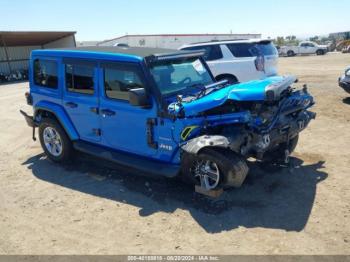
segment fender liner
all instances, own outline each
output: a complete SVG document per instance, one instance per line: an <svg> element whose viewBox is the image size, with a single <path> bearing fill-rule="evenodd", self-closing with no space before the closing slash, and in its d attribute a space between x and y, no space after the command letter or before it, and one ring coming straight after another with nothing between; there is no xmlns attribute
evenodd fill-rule
<svg viewBox="0 0 350 262"><path fill-rule="evenodd" d="M204 136L197 137L190 140L185 143L185 144L181 146L181 149L188 153L192 154L196 154L202 149L206 147L217 147L228 148L230 144L230 142L227 137L223 136L215 135L202 135Z"/></svg>
<svg viewBox="0 0 350 262"><path fill-rule="evenodd" d="M57 119L64 129L71 140L77 140L79 139L79 135L70 119L64 109L60 105L47 101L41 101L34 105L35 110L34 111L34 118L35 120L38 113L38 111L42 110L47 111L53 114Z"/></svg>

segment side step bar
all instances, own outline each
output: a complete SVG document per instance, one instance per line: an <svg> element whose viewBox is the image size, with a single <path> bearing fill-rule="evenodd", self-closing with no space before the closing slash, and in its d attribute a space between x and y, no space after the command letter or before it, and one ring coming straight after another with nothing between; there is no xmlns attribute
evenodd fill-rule
<svg viewBox="0 0 350 262"><path fill-rule="evenodd" d="M126 166L131 168L136 169L151 175L169 177L169 178L177 176L180 170L179 165L169 164L147 159L137 156L133 155L123 152L119 152L106 148L94 145L86 142L80 141L73 141L73 147L77 150L97 157L102 158L120 165Z"/></svg>

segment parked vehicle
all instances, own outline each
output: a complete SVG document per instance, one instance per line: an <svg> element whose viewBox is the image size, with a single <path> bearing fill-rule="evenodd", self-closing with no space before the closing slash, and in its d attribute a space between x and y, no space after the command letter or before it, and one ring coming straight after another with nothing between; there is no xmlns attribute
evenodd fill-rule
<svg viewBox="0 0 350 262"><path fill-rule="evenodd" d="M240 187L249 171L245 158L254 157L263 161L269 159L275 161L287 158L297 145L299 132L305 129L315 114L307 110L315 103L305 88L296 92L291 86L297 79L291 76L277 76L258 81L232 85L224 81L216 82L203 58L204 52L143 48L91 47L65 50L37 50L32 52L30 63L30 92L26 93L27 103L33 106L34 115L30 116L21 110L29 126L33 127L33 135L35 139L35 128L39 127L39 137L42 148L51 160L59 162L71 159L75 149L136 169L155 175L170 177L180 176L186 181L200 186L207 190L223 187Z"/></svg>
<svg viewBox="0 0 350 262"><path fill-rule="evenodd" d="M112 46L118 47L127 48L130 46L128 44L124 43L116 43Z"/></svg>
<svg viewBox="0 0 350 262"><path fill-rule="evenodd" d="M346 92L350 93L350 66L347 68L346 69L344 75L339 78L338 81L339 86L343 88Z"/></svg>
<svg viewBox="0 0 350 262"><path fill-rule="evenodd" d="M346 46L342 49L342 53L350 53L350 45Z"/></svg>
<svg viewBox="0 0 350 262"><path fill-rule="evenodd" d="M1 73L0 74L0 83L8 82L7 81L7 79L5 74Z"/></svg>
<svg viewBox="0 0 350 262"><path fill-rule="evenodd" d="M303 41L305 42L301 42L298 46L282 46L279 51L281 55L291 57L291 56L300 55L312 54L321 55L325 55L328 51L328 47L325 45L318 45L317 43L309 41Z"/></svg>
<svg viewBox="0 0 350 262"><path fill-rule="evenodd" d="M277 75L278 52L273 43L269 40L249 39L251 40L215 41L185 45L180 48L180 50L205 50L204 58L217 81L225 79L231 83L244 82L252 80L262 79L271 76Z"/></svg>

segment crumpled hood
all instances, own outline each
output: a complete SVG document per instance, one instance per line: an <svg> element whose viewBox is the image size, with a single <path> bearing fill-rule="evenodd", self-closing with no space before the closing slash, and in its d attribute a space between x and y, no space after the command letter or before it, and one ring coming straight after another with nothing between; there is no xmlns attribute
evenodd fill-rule
<svg viewBox="0 0 350 262"><path fill-rule="evenodd" d="M219 106L223 104L228 100L241 101L265 101L267 97L272 95L267 92L273 92L273 97L278 98L280 93L294 83L296 79L294 76L275 76L260 80L256 80L252 81L228 86L219 90L213 92L203 97L193 101L180 103L176 102L172 103L167 107L170 114L178 115L180 113L184 116L193 116L199 113Z"/></svg>

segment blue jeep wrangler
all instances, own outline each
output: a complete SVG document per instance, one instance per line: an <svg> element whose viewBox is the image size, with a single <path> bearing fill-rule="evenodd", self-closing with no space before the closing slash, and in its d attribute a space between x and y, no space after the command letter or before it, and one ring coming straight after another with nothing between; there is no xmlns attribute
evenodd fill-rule
<svg viewBox="0 0 350 262"><path fill-rule="evenodd" d="M27 103L33 105L34 115L30 116L21 111L27 122L33 129L33 137L35 141L35 128L39 127L39 138L43 149L50 159L58 162L71 159L74 150L85 152L138 170L160 176L173 177L180 175L184 180L197 185L206 190L241 186L248 172L246 158L253 157L262 161L276 161L287 158L297 145L299 132L306 128L311 119L315 118L315 113L306 110L315 103L306 88L296 91L290 86L297 80L291 76L278 76L256 81L231 85L224 81L216 82L207 65L202 58L203 51L179 51L149 48L92 47L81 48L33 51L30 60L30 92L26 93Z"/></svg>

